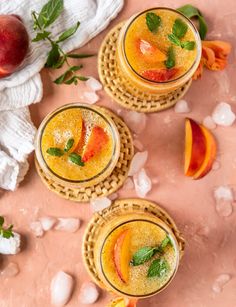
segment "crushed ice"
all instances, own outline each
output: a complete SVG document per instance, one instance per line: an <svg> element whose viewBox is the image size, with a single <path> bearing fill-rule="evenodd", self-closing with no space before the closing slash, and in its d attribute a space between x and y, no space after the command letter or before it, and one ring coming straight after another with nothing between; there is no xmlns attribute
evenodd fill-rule
<svg viewBox="0 0 236 307"><path fill-rule="evenodd" d="M174 111L177 113L189 113L190 111L190 109L187 101L182 99L180 100L176 103L174 107Z"/></svg>
<svg viewBox="0 0 236 307"><path fill-rule="evenodd" d="M151 189L152 188L152 184L151 180L146 173L145 169L142 168L138 173L134 175L134 180L135 190L138 196L144 198Z"/></svg>
<svg viewBox="0 0 236 307"><path fill-rule="evenodd" d="M91 90L96 92L97 91L101 90L102 89L102 85L98 80L93 77L89 77L89 78L85 83L87 87L91 89Z"/></svg>
<svg viewBox="0 0 236 307"><path fill-rule="evenodd" d="M226 217L230 216L232 214L233 210L232 204L234 200L234 195L233 191L230 187L226 186L218 186L214 191L214 196L216 203L216 210L219 215L219 216Z"/></svg>
<svg viewBox="0 0 236 307"><path fill-rule="evenodd" d="M91 204L93 211L96 212L100 211L110 206L111 204L111 200L109 198L105 197L100 197L102 198L98 198L94 200L91 200L90 204Z"/></svg>
<svg viewBox="0 0 236 307"><path fill-rule="evenodd" d="M146 151L142 151L144 152L137 152L134 156L131 162L130 168L129 171L128 176L132 176L139 172L141 168L143 168L146 162L148 157L148 152Z"/></svg>
<svg viewBox="0 0 236 307"><path fill-rule="evenodd" d="M96 103L99 99L99 96L94 92L84 92L83 95L84 99L85 98L87 103L92 104Z"/></svg>
<svg viewBox="0 0 236 307"><path fill-rule="evenodd" d="M56 230L64 231L74 233L72 232L76 232L79 229L80 225L80 220L77 218L59 218L58 217L57 222L54 228Z"/></svg>
<svg viewBox="0 0 236 307"><path fill-rule="evenodd" d="M211 116L208 116L204 118L203 121L203 125L208 129L212 130L216 128L216 124Z"/></svg>
<svg viewBox="0 0 236 307"><path fill-rule="evenodd" d="M66 305L70 298L73 288L73 284L74 282L72 277L68 274L62 271L59 271L53 278L51 282L50 291L51 289L51 301L52 305L57 306L62 306Z"/></svg>
<svg viewBox="0 0 236 307"><path fill-rule="evenodd" d="M42 237L44 233L44 231L42 225L40 221L35 221L30 223L30 228L35 236L38 237Z"/></svg>
<svg viewBox="0 0 236 307"><path fill-rule="evenodd" d="M212 116L213 121L217 124L223 126L231 126L234 122L236 117L231 108L230 104L229 104L225 102L220 102L215 108L213 111Z"/></svg>
<svg viewBox="0 0 236 307"><path fill-rule="evenodd" d="M81 287L79 295L79 299L80 303L87 305L92 304L93 304L97 301L99 296L99 292L96 286L93 282L84 282Z"/></svg>

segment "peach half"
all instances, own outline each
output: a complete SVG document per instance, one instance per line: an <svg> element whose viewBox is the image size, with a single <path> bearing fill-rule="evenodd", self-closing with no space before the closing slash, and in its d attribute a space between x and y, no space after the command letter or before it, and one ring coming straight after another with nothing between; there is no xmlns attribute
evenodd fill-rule
<svg viewBox="0 0 236 307"><path fill-rule="evenodd" d="M129 252L131 235L129 229L125 229L121 234L120 233L116 241L114 248L114 252L113 257L116 271L119 277L124 283L128 283L129 271L130 254Z"/></svg>

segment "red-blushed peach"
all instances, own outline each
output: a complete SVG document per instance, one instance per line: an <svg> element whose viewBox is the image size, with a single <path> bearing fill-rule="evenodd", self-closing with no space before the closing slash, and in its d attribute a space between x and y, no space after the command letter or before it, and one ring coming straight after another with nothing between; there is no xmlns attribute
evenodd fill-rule
<svg viewBox="0 0 236 307"><path fill-rule="evenodd" d="M0 78L3 78L11 74L16 71L19 66L23 61L26 56L29 46L29 39L28 34L24 25L19 17L15 15L0 15Z"/></svg>
<svg viewBox="0 0 236 307"><path fill-rule="evenodd" d="M205 158L206 150L206 140L202 130L198 124L193 120L189 118L186 118L185 123L185 160L184 171L186 176L193 176L201 166Z"/></svg>

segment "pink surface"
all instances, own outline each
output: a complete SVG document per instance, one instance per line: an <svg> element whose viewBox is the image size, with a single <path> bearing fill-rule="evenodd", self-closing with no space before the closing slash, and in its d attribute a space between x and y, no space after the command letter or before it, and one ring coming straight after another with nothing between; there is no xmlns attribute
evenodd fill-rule
<svg viewBox="0 0 236 307"><path fill-rule="evenodd" d="M150 154L146 168L151 178L158 178L159 184L153 184L153 190L147 195L148 199L158 202L171 213L187 240L186 253L175 279L169 287L159 295L139 303L138 306L179 307L236 307L236 249L235 245L236 229L236 212L226 218L221 217L216 213L213 191L216 186L229 185L236 189L236 179L235 175L236 163L235 150L236 152L235 125L227 128L217 127L214 131L219 146L218 157L221 167L199 181L193 181L183 175L184 115L177 114L171 109L160 113L148 115L147 127L139 138ZM24 182L16 192L2 192L0 196L1 215L4 215L9 223L14 223L15 229L24 236L24 245L21 253L15 256L2 256L0 264L2 268L10 261L16 262L20 268L20 273L15 277L5 279L0 276L0 307L39 307L50 306L50 294L49 289L52 276L60 269L72 274L76 282L73 294L68 306L84 306L77 299L82 282L89 279L81 261L81 240L87 222L92 214L89 204L77 204L60 198L45 187L37 175L31 157L31 168ZM226 71L219 73L205 72L202 79L194 83L186 96L192 110L189 116L199 121L211 113L217 102L224 101L230 102L235 113L236 112L235 59L235 48L230 59L231 64ZM224 39L235 43L236 15L235 0L224 1L218 0L202 1L191 1L202 10L207 18L212 38ZM40 122L47 113L66 103L80 101L80 96L83 86L59 86L51 83L57 74L49 70L43 70L42 75L44 86L44 100L30 109L34 123L38 126ZM43 238L35 238L30 231L29 224L38 217L46 215L79 217L83 222L82 227L74 234L50 231L45 234ZM187 2L183 1L128 0L121 14L106 30L84 47L82 51L97 52L102 40L109 29L120 21L143 9L156 6L164 6L177 7ZM217 294L212 291L212 286L218 274L227 273L233 277L225 286L222 292ZM96 58L84 60L85 66L84 73L97 77ZM121 109L102 91L99 104L115 110ZM93 306L102 307L112 297L103 291L100 300ZM121 190L118 197L136 197L135 191L126 192ZM168 124L165 119L171 119Z"/></svg>

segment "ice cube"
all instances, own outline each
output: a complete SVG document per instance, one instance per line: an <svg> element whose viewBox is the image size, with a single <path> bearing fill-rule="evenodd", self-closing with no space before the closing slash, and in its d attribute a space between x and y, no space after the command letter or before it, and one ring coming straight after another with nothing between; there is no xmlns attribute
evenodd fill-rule
<svg viewBox="0 0 236 307"><path fill-rule="evenodd" d="M150 179L147 175L145 169L142 168L139 173L135 174L134 176L134 180L135 190L138 196L144 198L151 189L152 187L152 183Z"/></svg>
<svg viewBox="0 0 236 307"><path fill-rule="evenodd" d="M84 92L83 95L84 99L85 98L87 103L92 104L96 103L99 99L99 96L94 92Z"/></svg>
<svg viewBox="0 0 236 307"><path fill-rule="evenodd" d="M135 111L132 111L122 110L120 114L123 118L125 122L126 122L128 126L134 133L139 134L145 129L146 125L147 117L144 113L140 113Z"/></svg>
<svg viewBox="0 0 236 307"><path fill-rule="evenodd" d="M72 233L77 231L79 229L80 225L80 220L77 218L58 218L57 224L55 225L54 229L57 230L63 231L70 232Z"/></svg>
<svg viewBox="0 0 236 307"><path fill-rule="evenodd" d="M98 91L102 89L102 84L96 79L92 77L88 77L90 78L85 82L86 86L90 88L91 90L96 92L97 91Z"/></svg>
<svg viewBox="0 0 236 307"><path fill-rule="evenodd" d="M148 157L148 152L146 151L142 151L144 152L137 152L134 156L131 162L130 168L128 174L128 176L132 176L139 172L141 168L143 168L146 162Z"/></svg>
<svg viewBox="0 0 236 307"><path fill-rule="evenodd" d="M212 286L212 290L216 293L218 293L222 292L224 286L231 280L231 276L228 274L220 274L215 280Z"/></svg>
<svg viewBox="0 0 236 307"><path fill-rule="evenodd" d="M93 304L97 301L99 296L99 292L95 284L91 282L84 282L81 287L79 295L79 299L80 303L81 303L86 305Z"/></svg>
<svg viewBox="0 0 236 307"><path fill-rule="evenodd" d="M53 227L56 223L57 219L56 221L56 218L48 216L43 217L39 218L39 220L41 224L44 231L47 231L53 228Z"/></svg>
<svg viewBox="0 0 236 307"><path fill-rule="evenodd" d="M189 113L190 111L190 109L187 101L182 99L180 100L176 103L174 107L174 111L177 113Z"/></svg>
<svg viewBox="0 0 236 307"><path fill-rule="evenodd" d="M211 116L206 116L208 117L205 117L203 121L203 125L208 129L212 130L216 128L216 124L212 118Z"/></svg>
<svg viewBox="0 0 236 307"><path fill-rule="evenodd" d="M134 147L140 151L144 150L143 149L143 144L137 139L136 138L133 142Z"/></svg>
<svg viewBox="0 0 236 307"><path fill-rule="evenodd" d="M44 231L42 225L40 221L33 221L35 222L31 222L30 227L30 228L35 236L38 237L42 237L44 233Z"/></svg>
<svg viewBox="0 0 236 307"><path fill-rule="evenodd" d="M220 102L215 108L212 114L212 118L215 123L222 126L231 126L235 120L236 117L234 113L232 112L231 107L228 103L224 102Z"/></svg>
<svg viewBox="0 0 236 307"><path fill-rule="evenodd" d="M51 294L51 301L52 305L59 306L64 306L69 301L73 288L73 278L68 274L62 271L59 271L53 278L51 282L51 288L50 286Z"/></svg>
<svg viewBox="0 0 236 307"><path fill-rule="evenodd" d="M214 196L216 203L216 210L219 215L219 216L226 217L230 216L232 214L233 210L232 203L234 200L234 195L233 191L230 187L226 186L220 186L214 190Z"/></svg>
<svg viewBox="0 0 236 307"><path fill-rule="evenodd" d="M13 232L13 235L15 236L8 238L4 238L1 234L0 237L0 254L10 255L17 254L19 251L20 253L21 237L19 233Z"/></svg>
<svg viewBox="0 0 236 307"><path fill-rule="evenodd" d="M102 210L110 206L111 204L111 200L109 198L105 197L101 197L91 201L90 203L94 212L97 212Z"/></svg>
<svg viewBox="0 0 236 307"><path fill-rule="evenodd" d="M123 189L126 190L132 190L134 188L134 184L132 179L129 177L128 177L125 182L123 186Z"/></svg>
<svg viewBox="0 0 236 307"><path fill-rule="evenodd" d="M19 268L18 264L14 263L15 262L11 262L1 271L0 275L5 278L12 277L16 276L19 272Z"/></svg>

